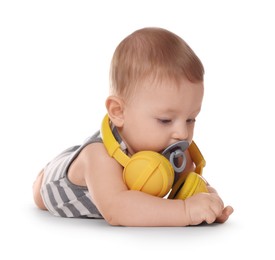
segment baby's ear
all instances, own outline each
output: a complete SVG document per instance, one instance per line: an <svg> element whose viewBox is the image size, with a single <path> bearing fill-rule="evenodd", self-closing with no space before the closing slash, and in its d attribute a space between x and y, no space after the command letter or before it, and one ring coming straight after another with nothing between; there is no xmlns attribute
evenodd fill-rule
<svg viewBox="0 0 275 260"><path fill-rule="evenodd" d="M124 103L122 99L116 96L109 96L106 101L105 104L106 108L108 112L108 115L113 124L117 127L122 127L124 122Z"/></svg>

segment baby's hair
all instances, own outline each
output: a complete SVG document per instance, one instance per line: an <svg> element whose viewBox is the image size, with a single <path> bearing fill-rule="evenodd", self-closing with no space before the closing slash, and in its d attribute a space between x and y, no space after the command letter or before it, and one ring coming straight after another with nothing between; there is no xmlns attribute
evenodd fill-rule
<svg viewBox="0 0 275 260"><path fill-rule="evenodd" d="M144 28L134 32L128 36L117 46L112 59L110 71L110 90L111 94L125 97L129 97L139 85L146 80L151 80L152 82L156 80L160 81L169 79L179 83L182 78L186 78L190 81L194 83L203 81L204 69L200 60L194 52L182 38L167 30L160 28Z"/></svg>

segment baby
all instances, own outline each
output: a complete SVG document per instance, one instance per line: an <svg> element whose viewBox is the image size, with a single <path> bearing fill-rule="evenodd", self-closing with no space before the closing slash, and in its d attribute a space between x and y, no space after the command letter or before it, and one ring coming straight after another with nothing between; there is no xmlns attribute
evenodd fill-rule
<svg viewBox="0 0 275 260"><path fill-rule="evenodd" d="M192 143L195 121L201 109L204 90L203 82L204 70L202 63L196 55L183 39L171 32L160 28L144 28L134 32L123 40L116 49L112 59L110 73L110 94L107 98L106 103L107 115L104 121L115 139L123 155L129 158L142 151L151 151L160 154L168 147L177 144L187 143L187 147L177 147L175 151L181 151L179 164L184 161L184 167L180 170L172 171L172 185L183 176L196 170L188 145ZM216 190L207 184L207 191L198 193L185 199L171 199L164 194L160 196L130 188L124 178L124 166L111 153L106 141L103 128L86 140L83 144L67 149L47 164L38 176L33 186L35 204L41 209L49 210L54 216L73 217L103 218L111 225L134 226L178 226L197 225L201 223L225 222L233 212L233 207L224 205Z"/></svg>

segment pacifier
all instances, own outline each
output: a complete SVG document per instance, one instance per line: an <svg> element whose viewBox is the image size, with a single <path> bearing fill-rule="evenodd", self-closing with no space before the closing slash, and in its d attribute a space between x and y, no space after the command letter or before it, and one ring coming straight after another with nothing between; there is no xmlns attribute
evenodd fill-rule
<svg viewBox="0 0 275 260"><path fill-rule="evenodd" d="M162 152L162 155L168 159L173 167L173 168L176 173L180 173L185 169L186 165L186 157L184 153L184 152L189 146L189 142L184 140L183 140L170 145ZM182 161L180 166L179 164L179 159L182 158Z"/></svg>

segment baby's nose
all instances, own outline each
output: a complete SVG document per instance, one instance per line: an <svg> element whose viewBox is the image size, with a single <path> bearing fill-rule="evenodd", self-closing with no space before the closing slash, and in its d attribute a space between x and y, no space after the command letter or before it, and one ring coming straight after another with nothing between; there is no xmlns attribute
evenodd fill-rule
<svg viewBox="0 0 275 260"><path fill-rule="evenodd" d="M180 125L176 127L173 135L173 138L177 140L187 140L188 138L188 130L186 125Z"/></svg>

